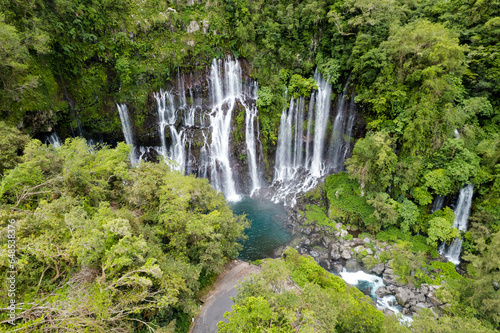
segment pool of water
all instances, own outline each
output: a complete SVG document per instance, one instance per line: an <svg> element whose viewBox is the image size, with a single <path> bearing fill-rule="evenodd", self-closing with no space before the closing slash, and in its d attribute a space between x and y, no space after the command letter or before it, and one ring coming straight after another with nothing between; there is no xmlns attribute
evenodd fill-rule
<svg viewBox="0 0 500 333"><path fill-rule="evenodd" d="M271 257L275 249L289 242L292 234L283 228L283 223L287 218L286 212L282 205L266 201L246 197L241 200L230 205L235 214L245 214L251 223L251 227L244 232L248 238L243 244L243 248L240 252L239 259L249 261Z"/></svg>

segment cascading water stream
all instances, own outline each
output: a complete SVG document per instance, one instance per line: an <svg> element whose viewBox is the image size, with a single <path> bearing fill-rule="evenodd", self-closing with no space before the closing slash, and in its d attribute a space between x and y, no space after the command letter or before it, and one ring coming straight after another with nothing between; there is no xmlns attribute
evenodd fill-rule
<svg viewBox="0 0 500 333"><path fill-rule="evenodd" d="M137 163L137 159L135 153L133 134L133 130L130 121L126 104L122 103L121 104L117 104L117 106L122 126L122 128L125 139L126 144L127 144L133 147L133 149L130 155L130 160L132 165L135 165Z"/></svg>
<svg viewBox="0 0 500 333"><path fill-rule="evenodd" d="M276 155L275 170L275 180L281 181L282 180L286 180L292 177L293 173L292 166L291 167L292 151L291 143L292 141L292 123L293 113L295 109L295 101L293 97L290 102L289 109L283 110L280 121L280 124L278 136L278 143Z"/></svg>
<svg viewBox="0 0 500 333"><path fill-rule="evenodd" d="M247 150L247 157L250 177L252 182L252 187L250 192L250 196L257 190L261 187L258 169L257 155L256 146L255 124L257 121L257 115L258 111L255 104L251 107L245 106L245 138ZM250 93L255 101L256 99L256 92L258 87L256 82L251 89ZM258 132L257 137L258 139Z"/></svg>
<svg viewBox="0 0 500 333"><path fill-rule="evenodd" d="M355 117L355 107L353 95L350 100L346 97L348 85L339 98L329 148L325 150L325 144L328 135L326 131L330 110L330 104L331 86L321 76L317 70L314 77L319 90L312 94L306 114L304 98L291 98L288 109L284 109L281 116L276 154L275 171L273 186L276 190L272 197L273 202L284 202L288 205L295 205L295 197L297 193L305 192L316 186L321 179L330 170L337 172L343 169L345 159L348 155L350 148L350 139Z"/></svg>
<svg viewBox="0 0 500 333"><path fill-rule="evenodd" d="M57 148L61 146L61 141L59 137L56 132L54 132L49 136L48 135L46 143L47 142L55 148Z"/></svg>
<svg viewBox="0 0 500 333"><path fill-rule="evenodd" d="M315 94L316 106L315 111L316 111L314 135L313 148L313 152L310 171L312 176L317 178L323 176L325 170L324 169L323 157L325 137L330 108L331 85L325 80L323 78L317 69L314 75L314 79L318 86L318 90Z"/></svg>
<svg viewBox="0 0 500 333"><path fill-rule="evenodd" d="M328 159L333 172L341 172L344 168L345 160L350 149L350 139L356 113L355 112L354 94L351 95L350 103L347 99L347 95L349 87L349 78L343 92L339 97L337 104L336 116L333 125L333 127L328 154Z"/></svg>
<svg viewBox="0 0 500 333"><path fill-rule="evenodd" d="M435 199L433 203L432 210L431 208L431 213L433 213L442 209L444 205L444 202L445 196L441 195L438 195Z"/></svg>
<svg viewBox="0 0 500 333"><path fill-rule="evenodd" d="M174 162L170 165L176 170L183 172L185 171L185 158L186 154L185 152L186 138L182 129L179 132L176 127L177 114L175 104L174 94L168 91L161 90L160 93L154 93L154 97L157 103L157 107L159 119L160 136L162 149L161 150L161 154L165 157ZM170 149L168 149L165 134L165 129L168 125L169 129L171 142Z"/></svg>
<svg viewBox="0 0 500 333"><path fill-rule="evenodd" d="M210 146L211 176L212 183L214 187L224 193L228 201L238 201L240 198L236 191L229 155L230 151L230 142L231 122L232 112L236 102L236 98L241 95L241 69L237 61L223 61L214 59L212 63L210 74L210 78L213 108L210 117L210 121L212 129L212 141ZM224 78L221 68L224 64ZM223 76L224 81L220 80Z"/></svg>
<svg viewBox="0 0 500 333"><path fill-rule="evenodd" d="M458 199L455 210L455 218L453 226L461 231L466 231L468 224L468 220L470 213L472 202L474 188L475 187L471 184L464 186L460 191ZM451 262L452 262L457 266L460 262L460 256L463 242L461 238L455 238L449 246L443 245L440 249L441 254Z"/></svg>

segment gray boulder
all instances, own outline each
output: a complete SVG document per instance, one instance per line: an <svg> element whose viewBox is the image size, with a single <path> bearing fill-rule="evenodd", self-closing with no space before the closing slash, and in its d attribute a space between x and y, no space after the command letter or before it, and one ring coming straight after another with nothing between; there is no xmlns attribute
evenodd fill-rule
<svg viewBox="0 0 500 333"><path fill-rule="evenodd" d="M381 287L377 289L376 294L377 296L381 297L381 298L391 294L390 290L389 290L385 287Z"/></svg>
<svg viewBox="0 0 500 333"><path fill-rule="evenodd" d="M384 284L389 285L396 284L396 279L394 275L393 274L393 270L390 268L385 268L385 270L383 274L383 280Z"/></svg>
<svg viewBox="0 0 500 333"><path fill-rule="evenodd" d="M399 304L403 306L405 306L410 300L411 296L409 292L404 288L402 287L400 287L396 289L396 299L397 299Z"/></svg>
<svg viewBox="0 0 500 333"><path fill-rule="evenodd" d="M343 259L347 259L345 260L351 259L351 255L348 250L344 250L345 251L342 251L341 256Z"/></svg>
<svg viewBox="0 0 500 333"><path fill-rule="evenodd" d="M373 266L371 270L374 274L378 275L382 275L385 269L385 265L381 263Z"/></svg>
<svg viewBox="0 0 500 333"><path fill-rule="evenodd" d="M336 262L333 266L333 269L338 273L342 272L344 268L342 265L343 264L337 263Z"/></svg>
<svg viewBox="0 0 500 333"><path fill-rule="evenodd" d="M438 300L436 296L432 295L430 295L426 298L428 298L428 302L432 304L433 306L438 307L442 305L442 303Z"/></svg>
<svg viewBox="0 0 500 333"><path fill-rule="evenodd" d="M361 270L361 266L359 262L356 260L350 259L346 261L345 267L348 272L356 272L360 270Z"/></svg>

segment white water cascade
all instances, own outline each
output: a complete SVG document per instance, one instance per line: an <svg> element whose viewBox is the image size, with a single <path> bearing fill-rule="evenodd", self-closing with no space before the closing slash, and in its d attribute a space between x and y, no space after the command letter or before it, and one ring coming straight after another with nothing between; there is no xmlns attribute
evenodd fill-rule
<svg viewBox="0 0 500 333"><path fill-rule="evenodd" d="M133 130L130 121L126 104L122 103L121 104L117 104L123 132L126 144L127 144L133 147L133 149L131 153L130 154L130 160L132 165L135 165L137 163L137 159L135 153L133 135Z"/></svg>
<svg viewBox="0 0 500 333"><path fill-rule="evenodd" d="M236 103L236 99L240 97L242 92L241 69L237 61L223 61L214 59L212 63L210 74L211 95L213 106L210 121L212 129L212 141L210 146L211 176L212 185L218 190L224 193L228 201L238 201L240 198L236 191L229 155L230 151L230 138L232 113Z"/></svg>
<svg viewBox="0 0 500 333"><path fill-rule="evenodd" d="M186 143L185 139L184 130L177 130L176 126L177 116L177 112L174 99L175 95L171 92L162 90L158 93L154 93L154 97L157 103L159 122L161 145L161 154L171 162L171 167L178 171L185 172L185 147ZM171 142L170 147L167 147L167 144L165 134L165 129L168 125Z"/></svg>
<svg viewBox="0 0 500 333"><path fill-rule="evenodd" d="M56 132L54 132L49 136L48 135L46 143L47 142L55 148L57 148L61 146L61 141L59 137Z"/></svg>
<svg viewBox="0 0 500 333"><path fill-rule="evenodd" d="M284 110L281 116L276 157L275 172L275 180L284 181L295 178L294 177L299 168L305 167L302 163L302 144L303 138L302 123L304 107L304 100L301 96L297 101L292 97L288 110ZM293 127L294 121L297 125Z"/></svg>
<svg viewBox="0 0 500 333"><path fill-rule="evenodd" d="M336 118L335 116L328 155L329 162L333 172L339 172L343 170L346 157L349 151L350 143L354 121L356 115L355 110L354 95L351 96L351 102L347 101L347 93L348 87L348 83L342 94L339 98L337 105ZM346 101L349 104L346 107Z"/></svg>
<svg viewBox="0 0 500 333"><path fill-rule="evenodd" d="M247 156L249 171L250 176L252 184L250 195L251 195L257 190L261 187L259 174L258 170L257 145L257 141L259 137L258 124L258 120L257 116L258 112L256 104L251 107L245 106L245 137L247 152ZM257 83L256 83L250 87L251 91L249 92L253 100L257 99L256 93L258 89Z"/></svg>
<svg viewBox="0 0 500 333"><path fill-rule="evenodd" d="M324 147L328 137L327 129L330 113L331 86L321 76L317 70L314 76L318 89L311 97L308 108L306 113L304 98L291 98L288 108L283 110L281 117L276 154L274 179L272 187L276 190L271 199L275 202L283 202L287 205L295 206L296 200L296 194L305 192L315 187L322 178L330 171L337 172L343 169L345 160L350 150L351 137L355 116L354 98L347 99L348 85L338 100L335 119L333 121L333 128L328 147Z"/></svg>
<svg viewBox="0 0 500 333"><path fill-rule="evenodd" d="M468 226L468 220L470 213L472 202L474 188L475 187L471 184L464 186L460 191L458 199L455 210L455 219L453 227L465 232ZM452 262L457 266L460 262L460 256L463 242L461 238L455 238L450 245L446 246L443 242L443 246L440 247L440 253L451 262Z"/></svg>
<svg viewBox="0 0 500 333"><path fill-rule="evenodd" d="M325 80L323 78L317 69L314 75L314 79L318 87L315 98L316 102L316 110L315 125L313 147L313 152L311 164L311 175L317 178L323 176L325 169L325 164L323 159L324 155L323 156L326 130L329 116L331 97L331 85Z"/></svg>
<svg viewBox="0 0 500 333"><path fill-rule="evenodd" d="M370 297L376 301L376 307L382 310L388 309L397 314L401 312L400 309L401 307L397 305L390 305L397 303L395 296L391 295L388 295L381 298L375 293L379 288L385 286L382 277L372 274L368 274L362 271L352 272L348 272L344 269L343 271L339 273L340 277L347 283L357 287L357 288L361 289L363 285L370 288ZM402 317L403 322L411 322L411 317Z"/></svg>
<svg viewBox="0 0 500 333"><path fill-rule="evenodd" d="M433 203L432 210L431 208L431 213L433 213L442 209L444 205L444 202L445 196L441 195L438 195L435 199Z"/></svg>

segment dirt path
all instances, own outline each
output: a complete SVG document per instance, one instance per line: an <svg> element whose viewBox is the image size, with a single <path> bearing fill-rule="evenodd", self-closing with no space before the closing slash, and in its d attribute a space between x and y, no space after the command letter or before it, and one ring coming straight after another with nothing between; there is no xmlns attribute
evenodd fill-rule
<svg viewBox="0 0 500 333"><path fill-rule="evenodd" d="M260 267L248 264L246 262L234 260L227 265L224 273L217 280L212 291L204 298L204 303L201 310L194 323L191 333L210 333L217 332L217 323L223 319L224 312L231 311L231 306L234 304L231 298L236 296L238 282L242 281L251 274L260 272Z"/></svg>

